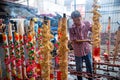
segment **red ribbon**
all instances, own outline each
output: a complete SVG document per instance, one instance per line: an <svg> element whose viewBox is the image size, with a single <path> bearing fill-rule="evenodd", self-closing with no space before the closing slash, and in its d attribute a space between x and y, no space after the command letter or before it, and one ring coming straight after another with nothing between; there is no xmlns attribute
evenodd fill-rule
<svg viewBox="0 0 120 80"><path fill-rule="evenodd" d="M16 60L15 56L13 54L10 60L13 64L14 59L15 60Z"/></svg>
<svg viewBox="0 0 120 80"><path fill-rule="evenodd" d="M11 60L10 62L10 57L6 57L8 58L5 58L5 63L6 65L10 64Z"/></svg>
<svg viewBox="0 0 120 80"><path fill-rule="evenodd" d="M36 66L36 64L32 64L27 67L27 72L29 72L35 68Z"/></svg>
<svg viewBox="0 0 120 80"><path fill-rule="evenodd" d="M57 73L57 80L62 80L61 77L61 72L59 70Z"/></svg>
<svg viewBox="0 0 120 80"><path fill-rule="evenodd" d="M22 65L21 64L23 63L23 60L19 59L18 58L16 66L18 67Z"/></svg>
<svg viewBox="0 0 120 80"><path fill-rule="evenodd" d="M30 77L37 77L39 76L35 73Z"/></svg>
<svg viewBox="0 0 120 80"><path fill-rule="evenodd" d="M5 48L5 49L9 47L10 46L5 45L1 47L4 48Z"/></svg>
<svg viewBox="0 0 120 80"><path fill-rule="evenodd" d="M42 39L42 36L40 36L40 39Z"/></svg>
<svg viewBox="0 0 120 80"><path fill-rule="evenodd" d="M54 45L57 49L59 45L56 43Z"/></svg>
<svg viewBox="0 0 120 80"><path fill-rule="evenodd" d="M56 63L59 64L59 57L57 55L55 58Z"/></svg>
<svg viewBox="0 0 120 80"><path fill-rule="evenodd" d="M9 46L13 49L14 48L14 44L12 44Z"/></svg>

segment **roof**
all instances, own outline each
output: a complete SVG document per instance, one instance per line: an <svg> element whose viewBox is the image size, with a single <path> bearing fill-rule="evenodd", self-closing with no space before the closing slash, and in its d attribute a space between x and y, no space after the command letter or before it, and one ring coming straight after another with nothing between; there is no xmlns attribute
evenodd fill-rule
<svg viewBox="0 0 120 80"><path fill-rule="evenodd" d="M37 15L34 13L37 13L37 9L30 7L25 6L25 5L13 3L4 1L0 1L0 18L7 17L5 16L9 17L7 16L12 17L23 17L21 18L30 17L34 17Z"/></svg>

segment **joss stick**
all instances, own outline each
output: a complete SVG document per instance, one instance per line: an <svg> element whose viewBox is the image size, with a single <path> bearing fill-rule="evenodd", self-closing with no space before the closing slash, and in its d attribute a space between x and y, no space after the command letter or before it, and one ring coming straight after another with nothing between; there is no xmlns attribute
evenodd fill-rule
<svg viewBox="0 0 120 80"><path fill-rule="evenodd" d="M52 56L51 57L51 52L53 49L53 45L50 41L51 38L53 38L53 35L51 34L49 29L50 29L46 20L44 16L44 23L42 27L42 45L43 47L41 51L43 57L42 66L41 64L42 70L42 78L45 80L50 80L50 71L51 63L50 63Z"/></svg>
<svg viewBox="0 0 120 80"><path fill-rule="evenodd" d="M10 61L10 55L8 45L8 41L7 34L5 33L2 34L3 39L3 43L5 55L5 62L6 68L7 78L8 80L12 80L11 68Z"/></svg>
<svg viewBox="0 0 120 80"><path fill-rule="evenodd" d="M98 12L98 8L99 8L101 7L97 4L97 0L94 0L93 9L92 14L93 12L93 18L92 31L92 39L93 43L92 48L92 53L93 61L96 63L94 64L93 65L95 74L96 72L96 66L97 68L96 62L99 61L100 61L100 38L101 26L99 20L99 19L101 16L102 15Z"/></svg>
<svg viewBox="0 0 120 80"><path fill-rule="evenodd" d="M113 64L115 64L116 58L118 55L118 54L120 47L120 42L119 44L120 40L120 31L119 29L116 33L116 35L115 46L114 50L113 59Z"/></svg>
<svg viewBox="0 0 120 80"><path fill-rule="evenodd" d="M111 44L110 42L111 38L110 40L111 36L110 30L111 26L110 28L111 20L111 18L109 16L108 21L108 33L107 46L107 52L110 56L110 44Z"/></svg>
<svg viewBox="0 0 120 80"><path fill-rule="evenodd" d="M69 51L67 46L68 44L67 30L67 21L66 14L63 14L62 23L60 30L61 34L59 41L60 43L58 50L58 52L60 60L59 65L60 65L60 69L61 77L60 75L61 79L62 80L68 80L68 51Z"/></svg>
<svg viewBox="0 0 120 80"><path fill-rule="evenodd" d="M21 62L22 64L21 60L20 47L19 40L19 36L18 32L14 32L15 44L14 43L15 47L14 45L16 56L16 68L18 80L19 78L20 80L23 79L22 74L22 69Z"/></svg>
<svg viewBox="0 0 120 80"><path fill-rule="evenodd" d="M38 69L37 73L40 78L41 78L41 68L42 56L41 52L42 46L42 30L39 26L38 31L38 40L37 38L38 44L38 49L37 53L38 59L37 58L39 67L37 67L37 71Z"/></svg>
<svg viewBox="0 0 120 80"><path fill-rule="evenodd" d="M34 36L35 34L33 30L34 30L34 21L32 20L30 20L30 32L28 34L28 58L29 56L28 63L28 68L27 66L28 71L27 72L30 80L35 80L37 75L36 74L35 70L36 68L36 57L35 59L36 56L35 51L36 47L35 49Z"/></svg>
<svg viewBox="0 0 120 80"><path fill-rule="evenodd" d="M26 79L27 78L26 67L25 57L24 48L24 43L27 43L23 41L24 31L24 24L23 20L20 20L18 24L18 31L19 35L20 49L21 59L23 63L22 64L22 71L23 79Z"/></svg>
<svg viewBox="0 0 120 80"><path fill-rule="evenodd" d="M30 23L30 27L31 33L33 37L33 44L35 57L35 62L39 61L37 59L36 46L36 34L34 29L35 25L34 19L33 21L31 18Z"/></svg>
<svg viewBox="0 0 120 80"><path fill-rule="evenodd" d="M51 64L50 65L50 80L53 80L54 74L53 76L54 72L53 74L53 68ZM51 28L50 20L47 20L48 26L49 30L48 28L49 32L50 34L50 26ZM51 62L51 59L50 60Z"/></svg>
<svg viewBox="0 0 120 80"><path fill-rule="evenodd" d="M111 39L110 27L111 29L110 25L111 21L111 17L108 18L108 23L107 32L108 36L107 37L107 43L106 41L107 47L107 54L110 55L110 39L111 41L110 37ZM108 72L108 68L109 66L107 64L107 72ZM107 61L109 64L109 59ZM108 74L109 74L110 73L108 73Z"/></svg>
<svg viewBox="0 0 120 80"><path fill-rule="evenodd" d="M11 65L12 76L15 77L16 77L16 66L15 59L16 61L14 50L14 45L13 41L12 28L12 24L10 22L8 27L8 31L9 45L9 51L10 55Z"/></svg>
<svg viewBox="0 0 120 80"><path fill-rule="evenodd" d="M28 60L28 65L27 70L28 76L30 80L35 80L36 76L35 75L35 67L36 63L35 60L34 47L33 40L33 36L29 31L28 36L28 41L29 39L28 44L28 50L29 48L28 55L29 59Z"/></svg>

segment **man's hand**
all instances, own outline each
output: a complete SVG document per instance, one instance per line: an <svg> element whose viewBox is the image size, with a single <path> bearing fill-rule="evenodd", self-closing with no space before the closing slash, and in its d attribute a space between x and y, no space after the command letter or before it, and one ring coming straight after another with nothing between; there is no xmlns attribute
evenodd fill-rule
<svg viewBox="0 0 120 80"><path fill-rule="evenodd" d="M86 42L91 43L91 40L76 40L76 42L81 42L79 43L83 42Z"/></svg>

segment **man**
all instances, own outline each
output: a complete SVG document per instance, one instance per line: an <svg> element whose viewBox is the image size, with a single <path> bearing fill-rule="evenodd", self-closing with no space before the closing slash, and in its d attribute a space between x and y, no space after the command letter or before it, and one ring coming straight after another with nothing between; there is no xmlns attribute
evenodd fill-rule
<svg viewBox="0 0 120 80"><path fill-rule="evenodd" d="M85 59L86 68L87 72L92 74L92 60L89 46L90 40L88 40L88 36L87 38L88 32L92 30L91 27L90 23L87 21L81 21L81 15L79 11L74 11L71 13L71 17L73 21L73 22L72 26L69 31L70 35L70 40L72 43L72 44L74 51L75 56L76 68L77 72L81 72L82 70L83 59L84 61ZM82 80L82 77L81 76L77 76L78 80ZM88 80L92 80L92 78L88 78Z"/></svg>

